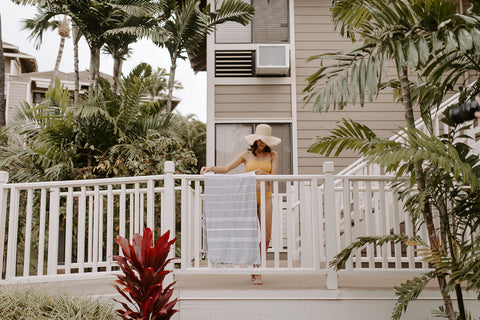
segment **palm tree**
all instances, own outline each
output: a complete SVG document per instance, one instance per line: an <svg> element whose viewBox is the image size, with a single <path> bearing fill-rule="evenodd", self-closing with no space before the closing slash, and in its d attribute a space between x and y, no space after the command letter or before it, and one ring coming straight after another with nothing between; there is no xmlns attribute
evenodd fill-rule
<svg viewBox="0 0 480 320"><path fill-rule="evenodd" d="M42 14L35 17L33 29L38 33L48 28L53 18L59 15L64 15L69 16L72 22L78 29L79 35L84 37L90 49L90 88L94 89L98 88L100 59L101 48L114 33L125 33L136 34L133 32L138 32L136 36L141 37L145 36L146 30L151 29L153 23L160 19L166 5L167 0L152 2L148 0L143 0L132 2L128 0L117 0L70 1L66 0L51 1L39 0L11 0L19 4L28 5L38 5L41 9ZM164 32L160 27L153 28L158 41L163 41Z"/></svg>
<svg viewBox="0 0 480 320"><path fill-rule="evenodd" d="M52 80L51 86L53 85L55 77L55 75L59 70L65 44L65 39L69 37L70 37L70 28L68 22L68 20L66 16L64 16L63 20L59 22L58 27L58 33L60 37L60 42L55 65Z"/></svg>
<svg viewBox="0 0 480 320"><path fill-rule="evenodd" d="M200 0L183 0L180 5L175 1L169 1L171 14L164 26L165 30L169 33L168 38L161 42L153 40L158 46L167 48L171 59L171 64L168 83L167 108L169 114L172 110L172 102L177 64L178 59L187 59L186 53L194 54L206 37L208 33L212 31L214 26L229 21L233 21L245 25L249 23L253 16L254 12L254 8L241 0L229 0L223 1L221 7L212 12L208 12L209 5L204 10L200 9Z"/></svg>
<svg viewBox="0 0 480 320"><path fill-rule="evenodd" d="M76 104L79 100L80 85L79 84L79 56L78 51L79 53L78 43L80 36L80 34L78 28L75 23L72 23L73 46L74 56L74 94L73 103Z"/></svg>
<svg viewBox="0 0 480 320"><path fill-rule="evenodd" d="M0 127L1 127L5 126L6 122L6 115L5 94L5 61L3 51L2 31L1 26L1 14L0 17L0 46L1 44L0 51Z"/></svg>
<svg viewBox="0 0 480 320"><path fill-rule="evenodd" d="M43 33L50 29L57 29L58 33L60 37L60 42L56 60L50 85L50 87L53 87L55 80L56 74L58 73L61 60L63 53L65 43L65 39L70 36L70 30L67 18L65 15L61 21L53 19L46 24L40 28L36 23L37 20L41 18L44 14L43 10L39 7L37 13L34 18L24 20L24 29L28 29L32 31L29 37L31 39L35 39L37 50L40 46L43 38Z"/></svg>
<svg viewBox="0 0 480 320"><path fill-rule="evenodd" d="M118 33L110 36L106 41L103 51L111 55L114 61L113 66L113 90L117 92L119 82L122 74L122 66L125 59L131 52L129 45L137 41L137 37L135 35L124 33Z"/></svg>
<svg viewBox="0 0 480 320"><path fill-rule="evenodd" d="M415 131L413 107L416 101L427 127L431 127L430 108L441 101L446 91L452 88L465 68L454 71L459 61L458 56L467 51L477 51L472 44L470 33L477 34L480 24L474 7L469 16L456 14L456 3L452 1L432 0L389 1L367 0L357 1L349 0L335 0L332 4L332 18L341 28L341 32L354 40L358 39L362 42L358 47L342 52L331 53L315 56L310 59L333 59L336 63L323 67L308 78L308 85L305 89L305 102L312 102L314 111L326 110L333 102L333 107L342 109L348 102L355 104L358 99L363 107L367 93L371 101L381 88L393 88L403 103L408 130ZM439 235L434 225L430 199L418 197L419 204L418 208L427 227L431 251L438 252L448 247L446 231L440 228ZM328 141L320 139L312 148L325 151L336 146L342 149L347 146L357 150L366 150L363 144L350 136L333 138ZM456 319L447 286L446 274L437 263L435 273L444 301L445 310L451 320ZM428 191L428 183L422 163L424 159L416 157L412 164L411 174L414 176L420 195ZM391 61L395 64L397 73L396 79L385 81L385 65ZM409 77L409 68L430 77L419 81L428 85L416 85ZM441 72L451 70L449 77L441 76ZM442 88L438 84L440 78L447 83ZM406 170L397 166L390 166L391 170ZM438 56L442 59L442 69L438 65ZM460 303L461 299L461 289L457 294ZM475 59L470 61L473 65L479 59ZM460 312L463 306L459 305Z"/></svg>

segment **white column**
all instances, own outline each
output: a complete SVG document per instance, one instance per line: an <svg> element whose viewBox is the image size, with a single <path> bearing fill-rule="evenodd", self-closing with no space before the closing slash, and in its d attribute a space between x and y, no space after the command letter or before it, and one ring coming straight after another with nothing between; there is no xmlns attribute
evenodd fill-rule
<svg viewBox="0 0 480 320"><path fill-rule="evenodd" d="M59 230L59 210L60 192L59 188L52 188L50 192L50 198L49 221L48 251L47 266L47 274L50 275L57 274L58 254Z"/></svg>
<svg viewBox="0 0 480 320"><path fill-rule="evenodd" d="M8 189L3 186L8 183L9 176L8 172L4 171L0 171L0 244L2 247L4 246L5 238L6 221L7 205ZM3 256L4 252L3 248L0 252L0 274L4 273L3 272Z"/></svg>
<svg viewBox="0 0 480 320"><path fill-rule="evenodd" d="M161 232L163 235L166 231L170 230L170 235L172 239L175 235L175 189L174 179L173 174L174 176L175 167L174 162L170 161L166 161L164 167L164 171L165 175L164 182L164 197L163 201L164 203L163 207L164 209L161 213Z"/></svg>
<svg viewBox="0 0 480 320"><path fill-rule="evenodd" d="M163 235L166 231L170 230L170 239L175 238L175 186L174 177L175 167L174 162L170 161L166 161L164 167L164 193L163 204L161 214L161 234ZM165 287L170 284L174 281L173 272L165 276L164 282ZM172 246L168 255L169 260L170 259L174 258L174 246ZM171 262L167 265L166 270L173 270L175 265Z"/></svg>
<svg viewBox="0 0 480 320"><path fill-rule="evenodd" d="M324 197L325 219L326 256L328 265L337 253L337 229L335 207L334 172L334 162L325 162L323 166L325 177L325 193ZM328 267L326 285L328 289L338 289L338 280L336 271L332 267Z"/></svg>

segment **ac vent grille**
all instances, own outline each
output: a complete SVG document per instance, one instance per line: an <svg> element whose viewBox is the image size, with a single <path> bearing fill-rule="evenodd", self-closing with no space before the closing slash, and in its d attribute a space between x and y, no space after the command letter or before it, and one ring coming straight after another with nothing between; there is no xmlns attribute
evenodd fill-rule
<svg viewBox="0 0 480 320"><path fill-rule="evenodd" d="M259 48L258 65L263 66L285 66L287 63L286 59L287 57L285 53L285 47L279 46L263 46Z"/></svg>
<svg viewBox="0 0 480 320"><path fill-rule="evenodd" d="M216 50L215 53L215 77L253 77L255 73L255 51L249 50Z"/></svg>
<svg viewBox="0 0 480 320"><path fill-rule="evenodd" d="M263 76L261 75L270 76L288 76L290 68L289 53L289 46L287 45L262 44L257 46L256 55L256 75Z"/></svg>

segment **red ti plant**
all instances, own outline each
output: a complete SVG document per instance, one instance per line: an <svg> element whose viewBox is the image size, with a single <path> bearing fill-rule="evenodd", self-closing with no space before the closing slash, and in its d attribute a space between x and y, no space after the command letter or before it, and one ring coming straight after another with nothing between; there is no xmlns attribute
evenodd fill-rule
<svg viewBox="0 0 480 320"><path fill-rule="evenodd" d="M123 305L124 309L116 310L123 320L169 320L178 310L173 309L178 299L169 301L173 293L173 283L163 289L163 282L166 275L172 271L164 269L172 259L167 259L171 246L176 239L169 241L170 234L169 230L159 238L153 247L153 235L151 229L145 228L143 236L138 233L133 236L132 244L126 239L120 236L116 236L116 241L122 249L123 256L113 256L123 272L123 275L117 275L118 279L116 282L124 287L122 288L114 284L116 289L130 304L115 300Z"/></svg>

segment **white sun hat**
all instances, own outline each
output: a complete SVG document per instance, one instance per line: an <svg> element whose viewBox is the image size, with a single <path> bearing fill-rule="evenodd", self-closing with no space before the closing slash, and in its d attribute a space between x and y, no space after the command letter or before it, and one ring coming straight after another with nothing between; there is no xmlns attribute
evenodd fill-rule
<svg viewBox="0 0 480 320"><path fill-rule="evenodd" d="M259 124L256 128L255 132L256 133L245 136L245 140L249 145L253 145L255 141L260 140L262 140L267 146L271 147L275 146L281 143L281 139L277 137L272 136L271 133L271 128L269 125L265 124Z"/></svg>

